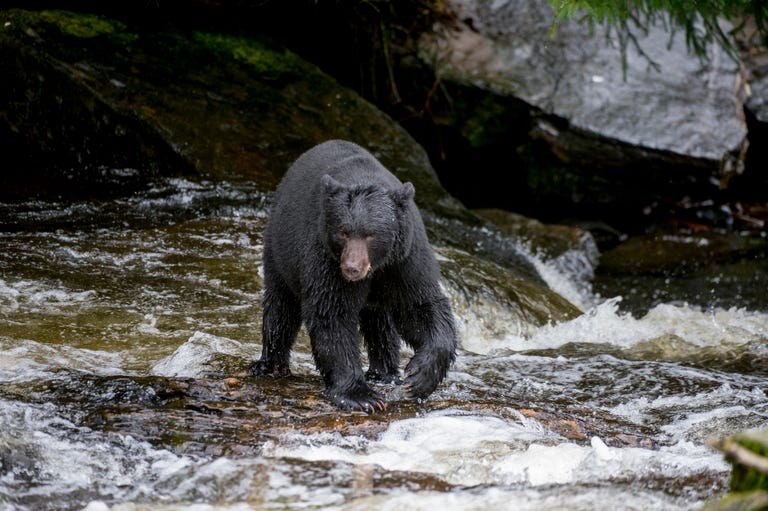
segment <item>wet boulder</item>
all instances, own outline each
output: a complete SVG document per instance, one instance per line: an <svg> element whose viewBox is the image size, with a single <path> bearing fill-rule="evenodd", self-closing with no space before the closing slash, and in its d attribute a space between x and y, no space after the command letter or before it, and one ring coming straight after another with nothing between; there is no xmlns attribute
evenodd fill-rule
<svg viewBox="0 0 768 511"><path fill-rule="evenodd" d="M725 309L740 307L752 310L765 310L765 291L768 280L768 242L763 235L749 236L729 231L711 231L693 232L689 230L671 228L633 237L612 248L601 253L593 284L596 291L603 296L623 296L622 308L640 315L659 303L682 302L701 307L721 307Z"/></svg>
<svg viewBox="0 0 768 511"><path fill-rule="evenodd" d="M744 191L745 200L741 202L742 211L737 211L736 219L747 227L765 229L768 224L768 211L763 194L768 187L768 147L764 142L768 137L768 46L764 37L760 38L752 22L748 20L740 41L741 55L749 86L749 95L745 105L751 142L747 158L747 170L740 184Z"/></svg>
<svg viewBox="0 0 768 511"><path fill-rule="evenodd" d="M7 135L9 153L0 176L0 194L9 197L42 196L83 197L125 193L124 185L135 184L158 176L183 174L218 180L254 179L266 190L272 190L292 160L309 147L329 138L344 138L364 144L402 178L414 182L422 199L442 213L462 214L460 206L442 189L423 151L401 127L368 102L292 52L270 40L170 28L157 29L137 28L112 18L72 12L7 10L0 14L0 70L5 78L0 85L0 134Z"/></svg>
<svg viewBox="0 0 768 511"><path fill-rule="evenodd" d="M745 63L750 89L750 94L745 106L752 112L757 120L764 124L768 124L768 48L756 46L751 48L745 57Z"/></svg>
<svg viewBox="0 0 768 511"><path fill-rule="evenodd" d="M517 122L507 130L506 148L510 148L515 131L525 130L534 141L534 153L544 146L546 157L536 154L534 164L528 163L529 175L523 178L539 199L555 203L566 201L602 206L604 210L641 210L660 198L712 193L729 176L742 171L748 141L742 105L747 93L740 67L722 48L711 44L705 59L688 50L682 33L671 34L661 24L633 31L634 41L619 41L616 33L574 21L558 23L552 33L554 14L547 0L528 1L450 0L446 4L457 20L423 36L418 44L423 61L436 66L443 83L481 89L487 93L463 109L470 113L458 118L458 130L467 131L472 125L486 131L493 127L471 115L472 109L485 112L489 94L498 107L510 98L523 102L530 117L516 114ZM513 182L516 174L527 172L520 161L510 160L504 171ZM469 143L486 143L481 137L468 137ZM521 141L517 151L530 151Z"/></svg>

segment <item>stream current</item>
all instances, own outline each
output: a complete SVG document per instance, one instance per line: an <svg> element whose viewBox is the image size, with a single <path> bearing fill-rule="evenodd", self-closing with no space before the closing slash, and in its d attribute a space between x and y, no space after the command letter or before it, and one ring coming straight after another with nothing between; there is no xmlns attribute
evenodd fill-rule
<svg viewBox="0 0 768 511"><path fill-rule="evenodd" d="M463 330L462 351L445 381L426 404L398 400L398 387L381 389L391 402L388 411L375 416L335 411L320 397L321 381L314 368L305 336L300 337L290 379L260 381L246 376L248 362L259 355L261 235L269 199L245 184L191 182L174 178L132 197L101 202L0 204L0 510L142 510L355 509L692 510L727 491L730 467L708 440L751 428L768 428L768 308L706 307L674 302L657 304L640 316L621 311L619 297L598 298L588 289L577 290L586 313L570 321L542 326L524 337L512 334L483 339L471 325ZM552 288L570 289L584 277L549 271ZM495 320L491 309L467 315L490 323Z"/></svg>

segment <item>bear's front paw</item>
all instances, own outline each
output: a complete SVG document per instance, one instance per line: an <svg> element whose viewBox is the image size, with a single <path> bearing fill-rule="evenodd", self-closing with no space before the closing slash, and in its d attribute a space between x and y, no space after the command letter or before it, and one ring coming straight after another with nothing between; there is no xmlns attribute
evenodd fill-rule
<svg viewBox="0 0 768 511"><path fill-rule="evenodd" d="M405 370L403 383L404 383L405 394L410 398L423 399L427 398L436 388L442 379L442 376L435 370L434 366L424 366L414 359L408 365Z"/></svg>
<svg viewBox="0 0 768 511"><path fill-rule="evenodd" d="M374 391L364 382L358 382L352 386L343 389L331 388L326 391L328 398L339 408L343 410L358 410L373 413L377 411L384 411L386 408L386 403L383 397Z"/></svg>
<svg viewBox="0 0 768 511"><path fill-rule="evenodd" d="M288 364L281 364L277 362L264 361L263 359L253 363L250 367L250 372L255 376L278 376L276 377L288 376L291 374L290 369Z"/></svg>

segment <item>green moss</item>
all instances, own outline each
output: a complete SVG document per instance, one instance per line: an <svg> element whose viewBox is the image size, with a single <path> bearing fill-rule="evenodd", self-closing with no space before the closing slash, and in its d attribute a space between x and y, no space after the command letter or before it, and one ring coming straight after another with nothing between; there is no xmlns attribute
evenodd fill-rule
<svg viewBox="0 0 768 511"><path fill-rule="evenodd" d="M84 38L92 38L101 35L109 35L119 31L125 30L125 26L121 23L113 20L109 20L95 15L74 13L66 11L43 11L40 16L44 20L59 27L62 32L75 37Z"/></svg>
<svg viewBox="0 0 768 511"><path fill-rule="evenodd" d="M764 490L768 490L768 475L746 466L735 463L732 470L731 489L732 492L746 491L759 489ZM733 440L750 451L764 458L768 457L768 430L756 432L747 432L734 435Z"/></svg>
<svg viewBox="0 0 768 511"><path fill-rule="evenodd" d="M768 492L764 491L755 491L751 492L745 492L731 493L717 501L709 502L702 511L756 511L768 509Z"/></svg>
<svg viewBox="0 0 768 511"><path fill-rule="evenodd" d="M62 10L28 11L21 9L0 10L0 20L3 26L3 34L15 37L19 37L23 35L38 34L48 43L59 39L59 35L85 40L91 40L102 37L120 45L127 45L137 40L139 36L135 33L128 31L125 24L118 21L96 15L72 12ZM73 42L70 46L79 47L78 43Z"/></svg>
<svg viewBox="0 0 768 511"><path fill-rule="evenodd" d="M445 102L438 96L433 98L431 106L434 112L439 118L438 122L447 124L457 129L473 148L481 148L500 144L508 147L512 144L517 145L521 139L528 137L530 119L529 106L514 98L504 98L455 83L446 83L443 87L451 101Z"/></svg>
<svg viewBox="0 0 768 511"><path fill-rule="evenodd" d="M235 60L247 65L250 69L260 75L273 78L278 78L285 75L295 76L299 67L298 57L287 50L280 48L273 48L255 39L218 34L198 32L193 35L195 41L212 51L229 56Z"/></svg>
<svg viewBox="0 0 768 511"><path fill-rule="evenodd" d="M504 122L508 109L494 100L493 96L489 94L471 109L473 115L467 118L461 128L462 133L470 143L472 147L482 147L497 140L500 135L508 132L509 128Z"/></svg>

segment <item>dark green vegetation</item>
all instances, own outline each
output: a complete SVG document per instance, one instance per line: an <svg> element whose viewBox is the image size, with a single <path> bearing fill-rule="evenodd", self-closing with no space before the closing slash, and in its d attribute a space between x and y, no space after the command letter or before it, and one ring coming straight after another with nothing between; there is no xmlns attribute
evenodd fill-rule
<svg viewBox="0 0 768 511"><path fill-rule="evenodd" d="M720 42L734 51L733 33L743 28L743 20L748 16L752 16L761 32L766 30L765 21L768 16L768 4L763 0L631 0L612 1L604 0L549 0L556 14L556 20L579 18L589 23L606 23L612 25L623 35L622 40L624 45L637 43L631 36L630 27L646 27L658 21L662 21L668 24L670 28L684 31L688 44L697 53L703 56L708 45L714 41ZM735 22L735 30L724 29L721 22L723 18ZM554 22L553 31L557 30Z"/></svg>

